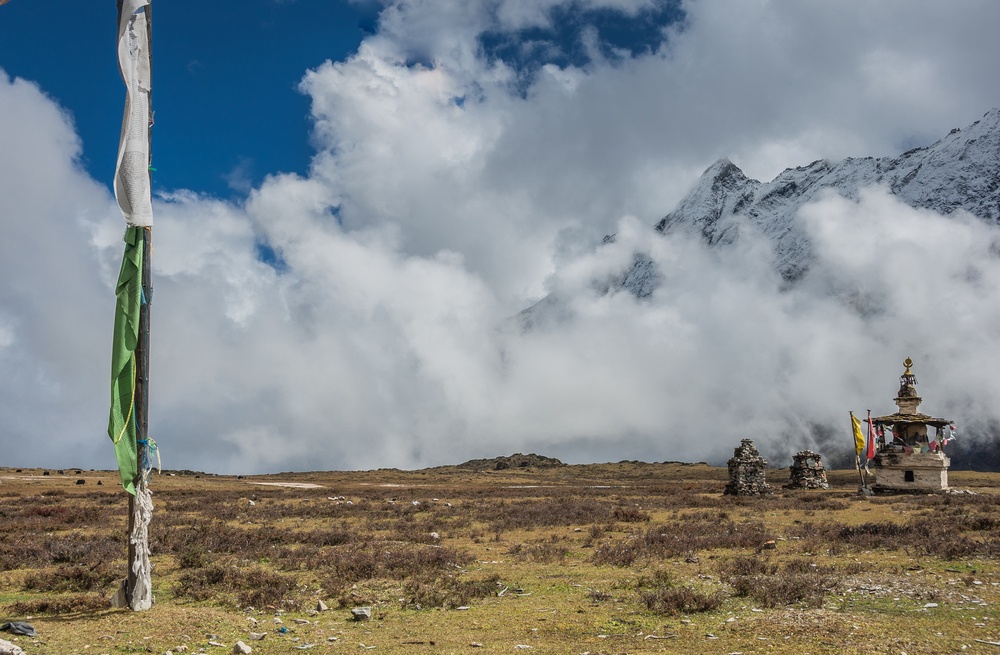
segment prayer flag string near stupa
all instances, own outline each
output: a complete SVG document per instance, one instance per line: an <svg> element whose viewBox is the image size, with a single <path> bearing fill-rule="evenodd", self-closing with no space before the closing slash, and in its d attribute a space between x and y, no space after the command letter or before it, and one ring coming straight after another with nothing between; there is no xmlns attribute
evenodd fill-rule
<svg viewBox="0 0 1000 655"><path fill-rule="evenodd" d="M141 611L152 606L148 530L152 514L151 494L147 487L151 452L156 446L147 433L149 338L149 304L151 297L149 262L152 220L150 181L151 73L151 0L118 0L117 44L119 69L126 88L125 105L114 180L115 196L126 224L124 255L116 289L116 302L112 354L111 399L108 433L113 442L122 485L129 494L128 576L112 603Z"/></svg>
<svg viewBox="0 0 1000 655"><path fill-rule="evenodd" d="M852 428L855 444L856 455L859 460L860 456L865 447L865 439L863 434L860 420L854 416L853 412L850 412L850 415L852 423Z"/></svg>

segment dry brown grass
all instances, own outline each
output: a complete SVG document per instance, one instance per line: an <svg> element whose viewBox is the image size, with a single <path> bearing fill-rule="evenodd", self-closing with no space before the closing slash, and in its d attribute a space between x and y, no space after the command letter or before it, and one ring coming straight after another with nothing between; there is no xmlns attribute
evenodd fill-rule
<svg viewBox="0 0 1000 655"><path fill-rule="evenodd" d="M460 652L507 653L519 645L550 653L749 652L931 653L984 651L981 641L1000 641L1000 495L992 493L1000 475L952 473L953 484L971 483L977 494L861 498L853 471L830 471L831 491L781 491L788 471L768 472L777 494L768 498L722 497L726 470L700 465L623 463L541 469L338 472L242 477L185 474L154 476L154 521L151 528L156 606L143 614L108 608L107 600L125 572L125 497L111 472L52 473L0 470L0 620L31 620L41 637L17 640L29 653L122 653L208 647L209 634L228 647L242 638L259 654L292 652L310 642L323 652L356 651L362 643L384 653ZM374 608L371 622L353 622L349 610L364 604ZM308 483L317 487L282 487L260 483ZM313 610L320 599L333 609L321 614ZM250 632L268 633L264 641L249 642Z"/></svg>

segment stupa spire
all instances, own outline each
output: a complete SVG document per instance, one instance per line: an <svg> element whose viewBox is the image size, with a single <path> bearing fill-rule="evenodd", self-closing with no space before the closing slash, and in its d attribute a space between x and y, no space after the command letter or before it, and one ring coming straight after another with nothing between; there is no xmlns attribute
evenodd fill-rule
<svg viewBox="0 0 1000 655"><path fill-rule="evenodd" d="M904 371L900 378L900 387L895 402L898 408L898 414L916 414L922 399L918 396L916 388L917 381L915 376L912 371L913 361L908 357L903 361Z"/></svg>

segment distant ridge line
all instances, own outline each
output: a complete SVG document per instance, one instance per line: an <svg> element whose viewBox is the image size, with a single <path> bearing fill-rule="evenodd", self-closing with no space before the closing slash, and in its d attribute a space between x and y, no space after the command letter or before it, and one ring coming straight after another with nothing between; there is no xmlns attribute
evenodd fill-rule
<svg viewBox="0 0 1000 655"><path fill-rule="evenodd" d="M555 458L534 454L526 454L516 453L510 456L502 456L491 458L470 460L456 466L460 469L487 470L502 470L514 468L525 468L529 467L544 468L553 468L566 466L566 464Z"/></svg>

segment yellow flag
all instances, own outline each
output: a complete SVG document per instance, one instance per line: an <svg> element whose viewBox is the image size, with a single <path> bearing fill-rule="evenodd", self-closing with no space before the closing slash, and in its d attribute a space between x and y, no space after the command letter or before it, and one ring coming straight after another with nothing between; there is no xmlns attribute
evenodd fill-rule
<svg viewBox="0 0 1000 655"><path fill-rule="evenodd" d="M856 448L856 454L859 455L865 449L865 438L862 430L861 421L850 412L853 426L853 431Z"/></svg>

